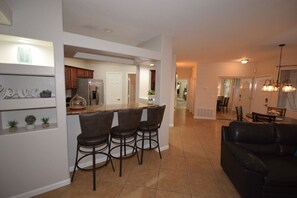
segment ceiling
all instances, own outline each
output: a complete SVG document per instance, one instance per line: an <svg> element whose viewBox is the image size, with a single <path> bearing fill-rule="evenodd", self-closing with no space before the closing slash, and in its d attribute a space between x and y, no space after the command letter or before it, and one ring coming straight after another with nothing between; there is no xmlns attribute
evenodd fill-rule
<svg viewBox="0 0 297 198"><path fill-rule="evenodd" d="M177 60L177 65L195 65L200 63L211 62L239 61L242 58L249 58L250 61L257 61L274 57L278 57L279 53L278 44L285 42L286 46L283 51L284 55L297 55L297 0L291 0L200 0L164 0L160 1L148 0L127 0L123 1L99 0L62 0L63 10L63 21L64 31L70 32L116 42L135 46L143 42L163 33L173 38L173 50Z"/></svg>

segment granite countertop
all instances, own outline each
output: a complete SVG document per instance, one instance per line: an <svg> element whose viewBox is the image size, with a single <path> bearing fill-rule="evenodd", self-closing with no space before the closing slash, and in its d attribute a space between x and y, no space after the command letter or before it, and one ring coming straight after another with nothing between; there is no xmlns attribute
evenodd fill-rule
<svg viewBox="0 0 297 198"><path fill-rule="evenodd" d="M143 108L147 108L149 106L153 106L155 105L151 105L142 103L133 103L129 104L119 104L105 105L101 105L87 106L86 108L82 109L72 109L69 107L67 107L67 115L75 115L85 113L90 113L102 111L115 111L127 109Z"/></svg>

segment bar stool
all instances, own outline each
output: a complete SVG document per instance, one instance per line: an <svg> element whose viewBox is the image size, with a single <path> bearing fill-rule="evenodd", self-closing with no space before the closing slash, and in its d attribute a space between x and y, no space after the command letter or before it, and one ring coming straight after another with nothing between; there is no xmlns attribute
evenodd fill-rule
<svg viewBox="0 0 297 198"><path fill-rule="evenodd" d="M81 170L93 170L93 190L96 191L96 169L105 166L110 161L114 172L114 168L110 154L109 145L109 136L112 124L113 117L114 113L112 112L98 112L96 113L80 114L79 117L81 128L81 133L77 137L77 146L75 164L74 170L72 175L71 182L73 181L76 169L77 168ZM82 168L79 166L79 162L86 157L92 155L92 168ZM106 156L106 160L104 164L100 166L96 167L96 154L100 154ZM78 155L79 151L82 155L78 160Z"/></svg>
<svg viewBox="0 0 297 198"><path fill-rule="evenodd" d="M141 118L142 113L142 109L130 109L126 110L119 110L118 113L118 125L112 128L111 130L110 147L112 146L112 148L110 148L110 154L113 158L118 159L120 160L120 164L119 175L121 178L122 174L122 160L125 158L134 156L136 153L138 161L139 164L139 158L137 150L136 142L137 138L137 129L138 129ZM133 149L132 150L132 151L128 153L127 152L127 148ZM119 147L119 154L116 149L118 149Z"/></svg>
<svg viewBox="0 0 297 198"><path fill-rule="evenodd" d="M138 129L138 137L140 137L141 138L137 140L137 142L141 142L141 147L137 146L137 147L141 149L141 157L140 164L142 164L143 160L143 151L145 150L149 150L158 148L160 159L162 159L159 143L158 130L160 128L162 121L165 109L165 105L161 106L156 106L148 107L147 110L147 120L145 121L141 121L140 125ZM148 141L150 147L144 148L144 145L145 141ZM156 144L154 145L152 147L152 144Z"/></svg>

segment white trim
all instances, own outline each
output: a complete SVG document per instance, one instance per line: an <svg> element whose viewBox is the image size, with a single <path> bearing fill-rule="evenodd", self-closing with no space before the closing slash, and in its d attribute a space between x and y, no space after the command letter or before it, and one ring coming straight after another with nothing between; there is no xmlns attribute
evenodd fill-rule
<svg viewBox="0 0 297 198"><path fill-rule="evenodd" d="M165 145L165 146L160 147L161 152L169 149L169 145Z"/></svg>
<svg viewBox="0 0 297 198"><path fill-rule="evenodd" d="M42 194L43 193L51 191L62 187L70 184L71 182L70 178L69 177L68 179L46 186L36 189L35 189L31 191L14 196L11 197L13 198L27 198Z"/></svg>

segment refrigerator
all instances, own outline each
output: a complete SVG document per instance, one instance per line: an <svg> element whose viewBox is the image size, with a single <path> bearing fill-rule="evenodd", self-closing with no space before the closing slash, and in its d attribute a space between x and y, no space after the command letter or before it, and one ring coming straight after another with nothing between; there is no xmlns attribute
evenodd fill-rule
<svg viewBox="0 0 297 198"><path fill-rule="evenodd" d="M98 105L100 105L104 104L104 85L103 80L97 79L79 78L77 78L77 94L82 97L86 100L87 106Z"/></svg>

